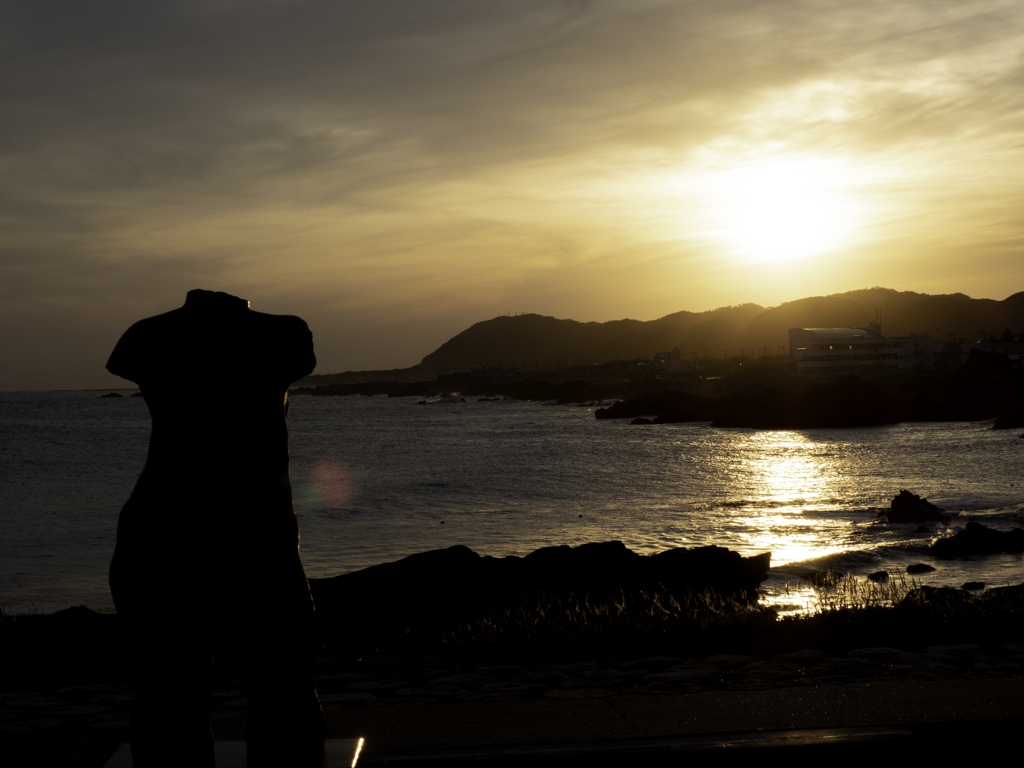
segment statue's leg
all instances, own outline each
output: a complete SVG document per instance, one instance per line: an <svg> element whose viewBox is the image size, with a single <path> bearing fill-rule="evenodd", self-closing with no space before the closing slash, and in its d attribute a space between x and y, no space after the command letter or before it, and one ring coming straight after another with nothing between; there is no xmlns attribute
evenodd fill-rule
<svg viewBox="0 0 1024 768"><path fill-rule="evenodd" d="M212 682L212 659L199 596L204 594L181 579L170 579L148 548L141 557L119 541L110 569L111 590L128 644L133 677L134 697L131 720L131 747L135 768L195 766L212 768L215 763L213 740L209 719Z"/></svg>
<svg viewBox="0 0 1024 768"><path fill-rule="evenodd" d="M134 698L131 721L131 749L135 768L195 766L211 768L215 765L214 742L209 720L212 682L212 664L209 643L202 638L200 633L185 631L168 623L152 621L135 626L132 633L133 656Z"/></svg>
<svg viewBox="0 0 1024 768"><path fill-rule="evenodd" d="M325 735L325 725L315 686L315 648L313 604L297 553L293 561L275 574L276 578L263 581L264 590L257 604L251 604L244 624L248 636L247 681L248 712L247 739L248 764L250 768L285 765L319 765L322 758Z"/></svg>

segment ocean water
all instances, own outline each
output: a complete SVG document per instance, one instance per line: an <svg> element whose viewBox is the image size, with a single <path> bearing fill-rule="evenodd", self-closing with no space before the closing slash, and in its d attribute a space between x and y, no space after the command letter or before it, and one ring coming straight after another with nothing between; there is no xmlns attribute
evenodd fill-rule
<svg viewBox="0 0 1024 768"><path fill-rule="evenodd" d="M804 605L812 593L799 590L794 572L806 566L862 576L881 569L901 574L910 563L925 562L938 568L916 581L946 587L977 579L993 586L1024 582L1024 557L1010 554L955 561L934 561L925 550L935 536L950 535L971 519L1002 530L1024 525L1023 446L1017 431L991 431L991 423L904 424L878 428L769 431L712 428L707 424L634 426L624 421L595 420L593 409L504 400L421 404L410 398L293 396L289 418L295 508L300 520L302 560L310 577L333 576L430 549L463 544L484 555L523 555L544 546L618 540L639 553L653 553L672 547L717 544L747 555L772 552L773 571L765 585L769 602ZM77 604L112 610L105 573L114 544L117 516L144 463L151 422L143 398L100 399L99 392L0 393L0 606L13 612L46 612ZM889 526L875 517L903 487L928 498L954 516L950 526Z"/></svg>

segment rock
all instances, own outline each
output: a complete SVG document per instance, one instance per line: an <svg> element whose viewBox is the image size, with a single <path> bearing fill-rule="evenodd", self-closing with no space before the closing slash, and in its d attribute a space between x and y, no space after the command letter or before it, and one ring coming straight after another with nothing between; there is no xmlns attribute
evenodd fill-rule
<svg viewBox="0 0 1024 768"><path fill-rule="evenodd" d="M699 395L693 395L683 392L665 389L659 393L645 393L631 399L617 402L606 408L595 411L595 417L599 419L633 418L645 415L656 415L662 420L658 423L674 423L711 420L712 416L709 399Z"/></svg>
<svg viewBox="0 0 1024 768"><path fill-rule="evenodd" d="M696 548L673 548L649 557L656 577L673 595L687 591L700 592L707 590L723 595L738 595L753 603L757 598L757 586L766 579L771 557L770 553L746 557L722 547L707 546Z"/></svg>
<svg viewBox="0 0 1024 768"><path fill-rule="evenodd" d="M746 558L722 547L676 548L648 557L631 551L618 541L579 545L546 547L523 557L482 557L463 545L416 554L399 560L327 579L309 579L319 622L325 625L351 627L350 616L359 616L359 629L370 636L385 635L415 627L454 625L519 606L526 611L535 610L540 601L588 600L592 604L644 599L661 590L681 600L707 591L749 602L757 601L757 587L767 576L771 553Z"/></svg>
<svg viewBox="0 0 1024 768"><path fill-rule="evenodd" d="M634 425L648 425L654 423L650 419L642 417L638 417L629 422Z"/></svg>
<svg viewBox="0 0 1024 768"><path fill-rule="evenodd" d="M987 527L975 521L969 521L964 529L953 536L936 540L929 548L930 552L937 557L946 558L1003 553L1024 553L1024 529L1015 528L1010 531L1001 531Z"/></svg>
<svg viewBox="0 0 1024 768"><path fill-rule="evenodd" d="M978 581L970 581L965 583L960 588L967 591L977 591L985 589L985 583Z"/></svg>
<svg viewBox="0 0 1024 768"><path fill-rule="evenodd" d="M889 510L880 512L879 517L885 515L889 523L898 524L914 524L926 522L937 522L945 524L950 523L950 517L940 508L921 497L906 490L901 490L898 495L893 498Z"/></svg>
<svg viewBox="0 0 1024 768"><path fill-rule="evenodd" d="M915 574L935 571L936 569L932 566L922 563L918 563L907 566L906 571L909 574Z"/></svg>
<svg viewBox="0 0 1024 768"><path fill-rule="evenodd" d="M880 570L867 575L868 579L873 582L879 583L888 581L889 575L885 570Z"/></svg>
<svg viewBox="0 0 1024 768"><path fill-rule="evenodd" d="M99 399L110 398L121 398L124 396L115 392L110 392L99 396Z"/></svg>

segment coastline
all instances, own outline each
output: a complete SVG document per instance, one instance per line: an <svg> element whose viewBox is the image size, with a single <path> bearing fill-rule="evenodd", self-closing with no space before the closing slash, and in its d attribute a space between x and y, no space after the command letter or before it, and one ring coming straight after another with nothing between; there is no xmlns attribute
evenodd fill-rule
<svg viewBox="0 0 1024 768"><path fill-rule="evenodd" d="M322 376L318 386L294 386L289 393L294 396L376 396L440 399L454 395L484 400L499 398L546 402L561 405L581 404L598 407L594 413L597 419L636 419L638 424L710 422L712 427L775 430L863 427L912 422L993 421L996 429L1024 428L1024 377L1003 354L973 352L967 361L952 373L852 374L831 378L797 375L794 362L752 363L736 374L709 377L653 372L637 378L623 377L619 364L545 371L487 370L487 377L469 372L447 374L431 381L369 380L356 379L329 383L334 377Z"/></svg>

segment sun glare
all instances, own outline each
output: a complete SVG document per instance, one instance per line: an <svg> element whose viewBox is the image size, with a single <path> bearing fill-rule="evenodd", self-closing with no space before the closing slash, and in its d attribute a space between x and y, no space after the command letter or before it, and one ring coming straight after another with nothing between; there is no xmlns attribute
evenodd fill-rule
<svg viewBox="0 0 1024 768"><path fill-rule="evenodd" d="M849 191L852 176L840 163L802 159L776 159L768 162L712 173L706 198L712 210L712 236L745 262L777 262L827 254L851 244L857 217L856 205Z"/></svg>

